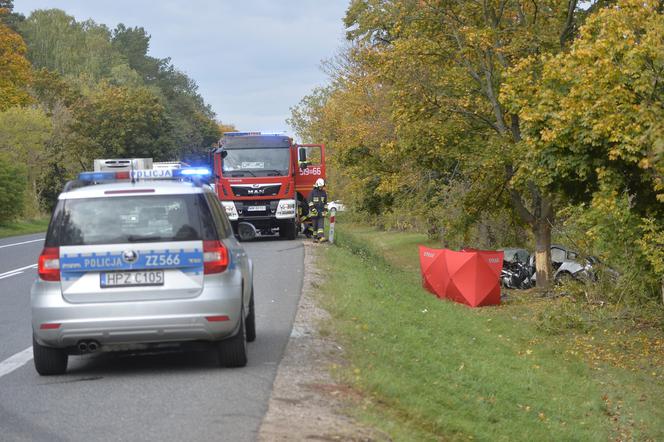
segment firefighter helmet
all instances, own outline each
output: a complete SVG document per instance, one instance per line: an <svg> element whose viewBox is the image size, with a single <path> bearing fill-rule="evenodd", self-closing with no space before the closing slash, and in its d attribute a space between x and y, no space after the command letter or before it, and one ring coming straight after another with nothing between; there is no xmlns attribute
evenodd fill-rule
<svg viewBox="0 0 664 442"><path fill-rule="evenodd" d="M325 182L323 178L320 178L316 180L314 187L321 188L325 186Z"/></svg>

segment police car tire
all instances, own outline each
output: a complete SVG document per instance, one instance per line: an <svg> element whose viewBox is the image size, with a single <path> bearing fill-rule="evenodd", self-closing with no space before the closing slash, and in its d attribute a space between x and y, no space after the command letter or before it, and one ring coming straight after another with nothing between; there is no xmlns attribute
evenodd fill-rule
<svg viewBox="0 0 664 442"><path fill-rule="evenodd" d="M255 311L254 303L254 299L253 286L252 288L251 296L249 306L249 313L247 316L245 326L246 324L246 338L247 342L251 342L255 341L256 337Z"/></svg>
<svg viewBox="0 0 664 442"><path fill-rule="evenodd" d="M37 343L33 335L33 358L36 371L41 375L53 375L64 374L66 371L68 360L68 355L66 351L62 349L54 348L43 346Z"/></svg>
<svg viewBox="0 0 664 442"><path fill-rule="evenodd" d="M244 308L242 308L240 316L240 325L238 330L234 336L218 342L217 346L220 366L224 367L233 368L246 366L247 362L246 334Z"/></svg>

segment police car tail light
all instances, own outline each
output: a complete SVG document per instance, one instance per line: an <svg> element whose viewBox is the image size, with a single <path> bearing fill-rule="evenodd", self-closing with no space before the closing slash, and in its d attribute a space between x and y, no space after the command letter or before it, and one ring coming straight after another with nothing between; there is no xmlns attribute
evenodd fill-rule
<svg viewBox="0 0 664 442"><path fill-rule="evenodd" d="M38 264L38 273L41 280L48 281L60 281L60 272L59 249L58 247L45 247L39 257Z"/></svg>
<svg viewBox="0 0 664 442"><path fill-rule="evenodd" d="M226 247L219 241L213 240L211 241L203 241L203 248L204 274L209 274L220 273L226 270L229 263L228 253Z"/></svg>

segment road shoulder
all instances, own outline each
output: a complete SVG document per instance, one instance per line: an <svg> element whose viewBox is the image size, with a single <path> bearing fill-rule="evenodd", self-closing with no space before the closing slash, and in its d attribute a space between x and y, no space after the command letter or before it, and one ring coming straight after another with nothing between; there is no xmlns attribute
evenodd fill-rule
<svg viewBox="0 0 664 442"><path fill-rule="evenodd" d="M315 298L317 289L323 275L317 265L317 255L324 246L307 243L305 245L305 258L303 288L292 332L285 352L278 369L269 403L268 410L259 429L258 441L328 440L369 441L378 439L371 430L361 426L343 412L353 397L353 392L346 386L335 381L330 373L330 368L335 364L343 364L343 349L329 336L323 336L320 332L320 324L329 318L329 314L317 305Z"/></svg>

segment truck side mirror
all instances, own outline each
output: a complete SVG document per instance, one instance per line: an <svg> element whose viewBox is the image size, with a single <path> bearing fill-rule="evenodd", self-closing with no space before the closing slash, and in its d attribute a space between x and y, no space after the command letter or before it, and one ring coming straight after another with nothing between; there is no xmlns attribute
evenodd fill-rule
<svg viewBox="0 0 664 442"><path fill-rule="evenodd" d="M228 151L224 150L223 149L220 153L222 159L226 158L228 154Z"/></svg>
<svg viewBox="0 0 664 442"><path fill-rule="evenodd" d="M307 153L306 148L302 147L301 146L298 150L298 160L299 168L302 169L306 168L308 166L307 161Z"/></svg>

